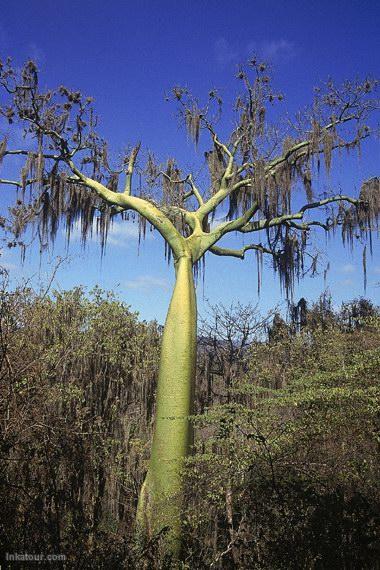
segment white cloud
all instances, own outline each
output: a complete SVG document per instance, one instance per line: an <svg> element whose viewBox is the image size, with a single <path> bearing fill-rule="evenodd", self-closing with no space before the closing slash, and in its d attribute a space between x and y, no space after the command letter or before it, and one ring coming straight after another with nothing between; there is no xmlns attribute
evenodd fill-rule
<svg viewBox="0 0 380 570"><path fill-rule="evenodd" d="M5 247L5 239L3 239L3 243L1 244L0 255L0 262L2 266L11 267L15 267L14 263L14 259L16 251L13 248L9 249L10 248Z"/></svg>
<svg viewBox="0 0 380 570"><path fill-rule="evenodd" d="M354 285L354 281L352 279L348 278L349 279L346 279L339 282L344 286L350 286Z"/></svg>
<svg viewBox="0 0 380 570"><path fill-rule="evenodd" d="M259 42L251 42L248 46L248 51L249 55L256 54L269 62L280 61L287 61L295 56L295 44L283 38L279 39L266 40Z"/></svg>
<svg viewBox="0 0 380 570"><path fill-rule="evenodd" d="M271 39L260 41L253 41L248 44L245 50L240 51L225 38L221 37L214 42L214 56L219 67L225 67L233 63L243 63L247 57L252 57L252 55L256 55L266 61L273 62L281 62L288 61L296 55L295 43L283 38L275 39Z"/></svg>
<svg viewBox="0 0 380 570"><path fill-rule="evenodd" d="M141 275L134 279L125 282L125 285L127 288L134 289L148 290L153 288L157 288L168 289L169 287L169 283L167 279L152 276L148 275Z"/></svg>
<svg viewBox="0 0 380 570"><path fill-rule="evenodd" d="M121 221L117 221L112 224L109 229L108 236L108 243L111 245L126 247L131 240L136 241L139 237L139 230L138 223L125 222ZM150 231L149 227L147 226L145 237L145 239L154 239L154 233ZM144 240L143 236L140 237Z"/></svg>
<svg viewBox="0 0 380 570"><path fill-rule="evenodd" d="M11 251L7 249L3 249L0 253L0 268L10 273L14 276L14 272L19 270L20 268L20 263L15 262L15 252Z"/></svg>
<svg viewBox="0 0 380 570"><path fill-rule="evenodd" d="M356 272L357 270L356 266L354 264L348 263L341 267L341 272L347 274L351 274Z"/></svg>
<svg viewBox="0 0 380 570"><path fill-rule="evenodd" d="M274 40L263 43L263 54L265 58L270 60L283 59L288 59L292 58L295 54L295 50L293 42L282 39L278 40Z"/></svg>
<svg viewBox="0 0 380 570"><path fill-rule="evenodd" d="M128 241L138 239L139 234L138 225L136 222L135 224L131 223L118 221L119 222L115 222L110 226L108 234L108 244L118 246L124 247L128 245Z"/></svg>
<svg viewBox="0 0 380 570"><path fill-rule="evenodd" d="M114 221L110 226L107 239L107 245L122 247L128 247L129 244L138 240L139 232L138 224L125 221ZM72 230L70 237L71 241L80 240L81 238L81 233L80 224L76 224ZM147 227L146 235L146 239L154 239L154 235ZM93 231L96 236L96 223L95 221Z"/></svg>
<svg viewBox="0 0 380 570"><path fill-rule="evenodd" d="M1 258L0 260L0 267L8 271L10 270L14 270L18 268L16 264L10 262L4 261Z"/></svg>

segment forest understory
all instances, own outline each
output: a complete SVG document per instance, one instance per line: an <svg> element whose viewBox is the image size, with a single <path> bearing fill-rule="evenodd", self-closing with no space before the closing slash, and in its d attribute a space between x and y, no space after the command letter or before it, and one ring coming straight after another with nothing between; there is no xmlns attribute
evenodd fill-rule
<svg viewBox="0 0 380 570"><path fill-rule="evenodd" d="M38 294L24 287L11 292L4 287L0 297L1 388L0 547L2 568L43 567L85 569L154 568L223 569L379 569L379 445L380 309L362 298L335 309L327 293L310 306L303 299L290 307L286 321L277 312L263 317L252 306L212 307L199 328L196 401L193 419L195 433L193 453L183 469L186 482L186 509L183 516L185 543L184 562L174 567L162 554L160 535L141 547L135 540L134 525L138 494L147 469L155 408L155 395L162 328L155 322L142 322L132 309L113 295L96 288L89 296L80 287L64 293ZM9 553L61 553L66 559L60 562L9 562Z"/></svg>

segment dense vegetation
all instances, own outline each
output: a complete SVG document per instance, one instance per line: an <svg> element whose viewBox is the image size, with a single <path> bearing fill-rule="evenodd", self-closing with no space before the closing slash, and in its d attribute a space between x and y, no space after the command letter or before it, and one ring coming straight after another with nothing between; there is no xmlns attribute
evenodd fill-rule
<svg viewBox="0 0 380 570"><path fill-rule="evenodd" d="M213 307L199 334L195 424L195 453L186 463L186 561L181 568L332 569L373 569L380 558L378 517L380 493L376 459L379 449L380 313L367 300L354 301L335 312L327 296L309 308L303 299L291 309L287 323L277 313L262 319L252 307ZM136 542L133 529L138 493L146 471L152 433L161 328L155 323L141 322L128 306L98 289L88 297L80 287L66 293L38 294L25 288L13 292L1 291L1 400L0 541L4 565L4 553L65 553L67 568L166 568L171 563L161 557L159 535L144 546Z"/></svg>

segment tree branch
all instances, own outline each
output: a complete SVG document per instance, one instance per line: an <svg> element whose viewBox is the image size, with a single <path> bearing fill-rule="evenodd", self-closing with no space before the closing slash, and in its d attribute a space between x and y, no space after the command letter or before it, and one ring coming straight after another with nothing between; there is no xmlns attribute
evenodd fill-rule
<svg viewBox="0 0 380 570"><path fill-rule="evenodd" d="M38 156L39 154L38 152L19 149L15 150L6 150L3 154L3 156L10 155L22 155L26 156L31 155ZM47 159L60 160L64 158L60 155L48 154L42 153L42 156Z"/></svg>
<svg viewBox="0 0 380 570"><path fill-rule="evenodd" d="M254 203L243 215L234 220L229 221L219 225L218 227L206 234L202 235L202 248L204 252L211 248L222 236L229 232L234 231L240 231L243 226L247 223L258 210L258 204Z"/></svg>
<svg viewBox="0 0 380 570"><path fill-rule="evenodd" d="M251 244L245 246L242 248L237 250L228 248L223 248L215 245L209 248L209 251L215 255L220 256L229 256L237 258L244 259L246 252L250 250L256 250L268 254L275 255L275 252L265 247L261 244Z"/></svg>
<svg viewBox="0 0 380 570"><path fill-rule="evenodd" d="M325 224L321 222L317 221L314 221L299 223L292 221L288 221L284 223L289 227L303 231L309 231L311 230L311 226L315 226L322 227L325 231L329 231L333 225L331 224Z"/></svg>
<svg viewBox="0 0 380 570"><path fill-rule="evenodd" d="M4 179L0 179L0 184L9 185L18 186L16 187L22 188L22 183L20 182L15 181L11 180Z"/></svg>
<svg viewBox="0 0 380 570"><path fill-rule="evenodd" d="M80 181L93 190L103 199L108 203L119 208L122 211L132 209L145 218L151 223L169 244L173 251L174 257L180 257L188 253L186 241L176 228L169 218L153 204L144 199L132 196L125 193L120 193L110 190L99 182L83 174L75 165L71 159L66 159L66 162L73 172L80 180Z"/></svg>
<svg viewBox="0 0 380 570"><path fill-rule="evenodd" d="M239 231L243 233L258 231L290 222L294 220L302 220L306 211L310 209L315 209L331 203L337 203L335 202L345 201L354 205L358 205L361 201L345 195L337 195L332 197L320 200L304 206L297 212L276 217L269 220L265 219L249 223L240 228ZM308 225L320 225L320 222L307 222ZM307 229L306 227L301 229Z"/></svg>
<svg viewBox="0 0 380 570"><path fill-rule="evenodd" d="M238 137L236 141L234 142L232 150L218 140L217 136L210 125L208 127L212 135L214 144L222 150L228 156L228 162L220 182L220 189L205 203L201 205L197 211L197 215L202 223L203 218L218 207L218 205L233 191L233 187L229 187L228 183L235 174L234 169L234 162L236 154L238 150L241 137Z"/></svg>
<svg viewBox="0 0 380 570"><path fill-rule="evenodd" d="M257 202L254 202L254 204L244 212L244 214L234 220L228 221L221 224L214 229L210 234L219 234L221 238L221 236L228 232L240 230L243 226L245 226L254 215L258 211L259 207Z"/></svg>
<svg viewBox="0 0 380 570"><path fill-rule="evenodd" d="M124 194L129 195L131 195L131 190L132 177L135 164L137 156L141 146L141 142L139 142L133 149L130 156L126 173L126 178L124 190Z"/></svg>
<svg viewBox="0 0 380 570"><path fill-rule="evenodd" d="M312 144L310 140L305 140L296 144L289 149L285 154L270 162L266 168L266 171L269 172L274 168L287 161L291 156L293 154L298 151L308 147ZM336 121L330 123L321 128L321 133L328 131L337 126L346 122L351 121L358 117L355 115L351 115Z"/></svg>
<svg viewBox="0 0 380 570"><path fill-rule="evenodd" d="M197 200L199 205L202 206L204 202L202 197L198 189L194 183L193 179L191 174L189 174L185 180L191 187L191 194L193 194Z"/></svg>
<svg viewBox="0 0 380 570"><path fill-rule="evenodd" d="M165 171L160 171L158 175L162 175L172 184L186 184L190 185L191 190L183 195L184 200L189 199L193 194L196 198L200 207L204 202L199 190L194 183L192 176L192 174L188 174L184 179L173 180Z"/></svg>
<svg viewBox="0 0 380 570"><path fill-rule="evenodd" d="M220 190L201 207L199 208L197 213L201 218L215 209L224 199L237 190L245 186L249 186L254 181L251 177L240 180L233 185L229 187L228 182L234 175L239 174L248 168L253 168L254 164L246 162L234 171L234 159L239 143L235 143L233 152L230 151L227 146L218 141L214 132L213 139L216 145L220 147L229 157L229 161L221 181ZM291 147L285 154L270 162L265 168L265 176L268 176L281 165L289 160L291 156L295 154L292 164L295 164L297 160L306 156L310 151L310 147L312 143L310 140L304 140ZM358 118L357 115L350 115L337 120L333 121L321 128L321 135L326 132L339 125ZM355 142L353 141L343 142L333 145L332 150L340 148L348 147ZM366 132L358 138L362 140L369 136L369 132ZM319 149L311 152L311 154L323 153L324 149Z"/></svg>

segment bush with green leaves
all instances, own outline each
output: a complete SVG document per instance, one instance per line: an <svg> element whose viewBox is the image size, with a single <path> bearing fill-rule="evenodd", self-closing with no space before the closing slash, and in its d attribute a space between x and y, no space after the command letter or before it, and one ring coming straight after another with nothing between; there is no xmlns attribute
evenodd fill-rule
<svg viewBox="0 0 380 570"><path fill-rule="evenodd" d="M299 333L283 321L280 334L268 342L253 342L242 363L242 372L232 386L229 402L211 406L194 420L200 435L195 456L188 460L187 470L190 507L188 513L188 549L196 557L199 568L324 569L375 568L379 558L380 534L379 518L380 490L378 475L380 392L380 315L374 306L360 325L347 328L347 315L358 317L355 303L336 314L331 310L329 324L317 303L308 313L308 321Z"/></svg>
<svg viewBox="0 0 380 570"><path fill-rule="evenodd" d="M377 308L362 299L335 311L327 296L309 308L302 302L302 316L292 308L288 322L276 314L262 319L253 307L211 307L211 318L202 326L198 362L194 453L187 461L185 472L187 499L184 562L176 565L165 559L164 532L156 534L142 549L135 539L134 524L139 489L147 470L154 409L160 335L158 324L140 322L136 313L110 293L95 289L89 296L80 288L49 296L24 288L12 292L1 290L0 311L1 368L0 373L1 438L0 497L3 507L0 517L1 552L53 552L66 554L66 568L160 568L337 569L375 569L379 554L379 490L377 457L379 445L380 316Z"/></svg>

